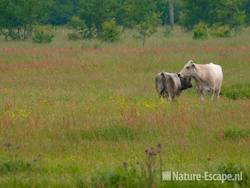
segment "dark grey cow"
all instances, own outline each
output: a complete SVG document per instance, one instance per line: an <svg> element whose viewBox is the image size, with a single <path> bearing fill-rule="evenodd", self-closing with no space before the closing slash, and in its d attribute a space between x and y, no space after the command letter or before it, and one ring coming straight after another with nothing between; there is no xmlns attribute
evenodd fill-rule
<svg viewBox="0 0 250 188"><path fill-rule="evenodd" d="M155 75L155 87L160 97L164 98L168 98L168 100L172 101L175 97L180 95L181 91L192 87L191 78L192 77L181 77L177 74L175 73L161 72Z"/></svg>

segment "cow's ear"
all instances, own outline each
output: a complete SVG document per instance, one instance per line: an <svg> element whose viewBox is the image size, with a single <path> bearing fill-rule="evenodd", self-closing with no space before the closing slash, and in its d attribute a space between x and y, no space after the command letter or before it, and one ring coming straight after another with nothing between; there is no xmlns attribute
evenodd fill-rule
<svg viewBox="0 0 250 188"><path fill-rule="evenodd" d="M195 64L193 63L191 64L192 68L195 68Z"/></svg>

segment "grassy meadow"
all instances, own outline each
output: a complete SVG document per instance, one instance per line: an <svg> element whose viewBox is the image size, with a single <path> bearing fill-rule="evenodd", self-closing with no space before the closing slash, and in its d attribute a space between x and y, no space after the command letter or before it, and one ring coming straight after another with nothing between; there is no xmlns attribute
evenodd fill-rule
<svg viewBox="0 0 250 188"><path fill-rule="evenodd" d="M192 33L185 33L178 28L167 37L160 31L147 40L144 49L141 42L133 38L133 32L126 32L119 42L113 43L104 43L97 41L68 41L66 36L67 31L60 27L53 42L49 44L34 44L30 42L12 42L0 41L0 166L0 187L127 187L142 187L141 183L135 184L119 184L120 178L119 174L124 163L133 166L146 160L145 149L161 143L162 170L168 170L190 172L216 171L221 165L236 164L245 170L244 177L248 176L244 185L232 183L176 182L155 182L152 187L189 187L250 187L250 100L243 97L234 100L224 95L224 93L230 93L230 88L236 85L242 86L246 94L250 94L250 40L249 29L244 30L240 35L230 38L210 38L206 40L192 40ZM159 71L178 72L189 59L193 59L196 63L207 63L212 61L222 66L224 74L223 94L220 101L200 100L194 88L183 92L181 96L172 103L160 100L154 88L154 76Z"/></svg>

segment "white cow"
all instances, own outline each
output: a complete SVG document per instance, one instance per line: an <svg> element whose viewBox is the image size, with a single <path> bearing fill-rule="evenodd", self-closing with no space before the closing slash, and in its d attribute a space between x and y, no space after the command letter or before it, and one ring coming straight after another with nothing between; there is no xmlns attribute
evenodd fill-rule
<svg viewBox="0 0 250 188"><path fill-rule="evenodd" d="M197 85L197 89L200 95L202 100L204 99L204 95L205 91L208 91L212 93L212 99L211 97L212 101L215 95L218 99L219 98L221 90L221 88L223 80L223 76L222 67L219 65L211 63L207 64L196 64L192 61L194 60L189 60L180 72L179 71L180 76L191 76L195 80Z"/></svg>

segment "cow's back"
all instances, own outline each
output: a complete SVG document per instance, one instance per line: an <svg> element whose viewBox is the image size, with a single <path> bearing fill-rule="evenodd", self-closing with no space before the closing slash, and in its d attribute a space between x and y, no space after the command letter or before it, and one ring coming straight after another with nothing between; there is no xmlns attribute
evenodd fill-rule
<svg viewBox="0 0 250 188"><path fill-rule="evenodd" d="M158 93L160 93L162 92L164 88L170 92L173 93L179 93L179 91L181 87L181 83L179 78L177 74L175 73L164 72L156 74L155 79L155 87ZM165 75L162 75L163 74Z"/></svg>
<svg viewBox="0 0 250 188"><path fill-rule="evenodd" d="M174 82L174 86L176 91L181 88L181 83L179 78L177 74L176 73L172 73L164 72L164 74L172 78L173 82Z"/></svg>

